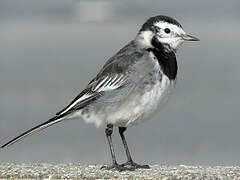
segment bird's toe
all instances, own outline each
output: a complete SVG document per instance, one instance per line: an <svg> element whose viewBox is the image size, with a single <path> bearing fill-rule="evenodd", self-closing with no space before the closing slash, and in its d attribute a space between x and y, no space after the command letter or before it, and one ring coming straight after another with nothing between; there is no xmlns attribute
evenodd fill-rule
<svg viewBox="0 0 240 180"><path fill-rule="evenodd" d="M150 169L150 166L148 165L140 165L134 162L129 161L125 163L124 163L118 166L128 168L129 170L142 169Z"/></svg>
<svg viewBox="0 0 240 180"><path fill-rule="evenodd" d="M129 170L130 171L135 170L127 167L121 166L118 164L114 164L112 165L108 165L110 166L106 165L105 165L100 168L106 170L110 170L114 169L118 171L124 171Z"/></svg>

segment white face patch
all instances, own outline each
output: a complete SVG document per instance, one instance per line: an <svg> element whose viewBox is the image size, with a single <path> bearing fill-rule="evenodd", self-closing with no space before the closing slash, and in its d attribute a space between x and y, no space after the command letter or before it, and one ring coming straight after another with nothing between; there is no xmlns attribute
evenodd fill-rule
<svg viewBox="0 0 240 180"><path fill-rule="evenodd" d="M166 28L169 28L171 32L173 32L179 35L184 34L185 34L185 33L182 28L177 25L168 23L166 22L161 21L154 24L154 26L156 26L163 30ZM166 34L168 35L171 34L170 32L169 34L165 33Z"/></svg>
<svg viewBox="0 0 240 180"><path fill-rule="evenodd" d="M172 49L177 50L177 49L184 41L181 36L185 34L186 34L183 30L182 28L177 25L172 24L165 22L163 22L161 21L156 23L153 25L159 28L159 31L157 33L158 41L162 43L164 45L168 46ZM165 28L166 30L167 28L171 31L169 33L165 32Z"/></svg>

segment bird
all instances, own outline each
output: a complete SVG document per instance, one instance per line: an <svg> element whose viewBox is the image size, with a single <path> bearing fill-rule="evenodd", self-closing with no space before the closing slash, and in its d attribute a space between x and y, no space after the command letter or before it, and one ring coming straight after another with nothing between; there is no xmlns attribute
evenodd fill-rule
<svg viewBox="0 0 240 180"><path fill-rule="evenodd" d="M127 44L122 48L104 64L98 74L86 85L84 90L63 109L50 119L34 127L23 133L1 146L2 149L13 144L25 137L33 133L68 119L82 119L88 123L92 123L99 127L104 127L111 154L112 164L103 166L104 169L115 169L120 171L129 170L134 170L140 168L150 168L150 165L141 165L134 162L130 153L124 133L127 128L149 120L155 114L165 105L175 88L178 68L176 57L176 53L179 47L186 41L199 41L199 39L186 33L183 29L182 25L175 19L164 15L157 15L148 19L140 28L136 36ZM126 153L127 159L126 163L120 164L117 162L112 141L112 136L114 127L118 128Z"/></svg>

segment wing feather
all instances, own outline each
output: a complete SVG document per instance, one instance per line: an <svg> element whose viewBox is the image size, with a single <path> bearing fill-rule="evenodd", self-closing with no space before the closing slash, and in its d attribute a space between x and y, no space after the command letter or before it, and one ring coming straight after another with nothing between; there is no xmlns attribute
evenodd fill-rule
<svg viewBox="0 0 240 180"><path fill-rule="evenodd" d="M100 79L93 80L88 86L88 87L79 94L68 106L56 114L58 116L66 114L66 115L70 113L80 109L84 107L89 104L95 100L99 97L100 97L102 92L105 92L110 91L116 89L120 87L125 83L127 79L127 75L121 74L113 74L115 75L110 75L103 77Z"/></svg>

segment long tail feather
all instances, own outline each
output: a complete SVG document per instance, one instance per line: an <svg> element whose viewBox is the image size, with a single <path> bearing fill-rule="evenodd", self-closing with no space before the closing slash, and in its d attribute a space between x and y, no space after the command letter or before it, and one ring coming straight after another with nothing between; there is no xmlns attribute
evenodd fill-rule
<svg viewBox="0 0 240 180"><path fill-rule="evenodd" d="M23 138L29 135L30 135L35 132L39 131L52 125L61 121L62 119L62 117L56 116L52 118L47 121L32 128L25 132L14 138L8 142L1 146L1 148L4 148L13 144L17 142Z"/></svg>

